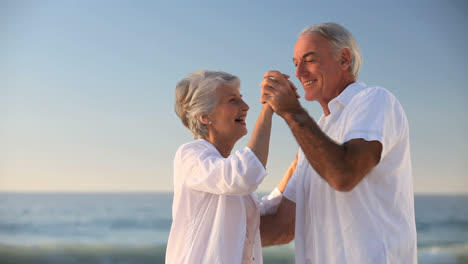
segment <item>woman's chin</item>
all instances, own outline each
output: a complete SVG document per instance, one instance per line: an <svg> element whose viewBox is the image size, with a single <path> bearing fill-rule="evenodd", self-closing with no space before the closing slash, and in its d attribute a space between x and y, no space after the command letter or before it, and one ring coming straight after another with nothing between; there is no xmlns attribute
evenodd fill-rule
<svg viewBox="0 0 468 264"><path fill-rule="evenodd" d="M246 128L245 130L238 134L236 141L236 142L246 135L247 135L248 132Z"/></svg>
<svg viewBox="0 0 468 264"><path fill-rule="evenodd" d="M245 136L245 134L246 136L248 132L247 129L244 129L243 134L242 132L241 138Z"/></svg>

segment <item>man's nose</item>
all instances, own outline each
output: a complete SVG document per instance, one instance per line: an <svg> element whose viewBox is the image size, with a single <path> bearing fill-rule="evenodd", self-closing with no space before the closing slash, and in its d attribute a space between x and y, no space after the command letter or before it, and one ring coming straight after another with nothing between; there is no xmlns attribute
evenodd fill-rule
<svg viewBox="0 0 468 264"><path fill-rule="evenodd" d="M296 66L296 77L298 77L298 78L305 75L307 72L304 67L303 64L304 63L299 62Z"/></svg>

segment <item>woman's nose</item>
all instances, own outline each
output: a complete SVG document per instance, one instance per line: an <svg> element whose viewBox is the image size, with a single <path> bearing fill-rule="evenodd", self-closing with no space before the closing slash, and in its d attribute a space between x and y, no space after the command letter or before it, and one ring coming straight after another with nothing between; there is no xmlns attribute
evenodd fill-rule
<svg viewBox="0 0 468 264"><path fill-rule="evenodd" d="M242 101L242 110L248 111L250 107L249 106L243 99Z"/></svg>

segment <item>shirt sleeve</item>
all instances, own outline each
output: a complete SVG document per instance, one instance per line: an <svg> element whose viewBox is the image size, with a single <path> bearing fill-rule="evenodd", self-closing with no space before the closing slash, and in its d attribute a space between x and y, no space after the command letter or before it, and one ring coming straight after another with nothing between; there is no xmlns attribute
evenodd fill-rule
<svg viewBox="0 0 468 264"><path fill-rule="evenodd" d="M275 214L281 202L283 196L279 189L275 188L269 195L266 195L261 198L259 202L259 206L260 214L261 216Z"/></svg>
<svg viewBox="0 0 468 264"><path fill-rule="evenodd" d="M349 106L349 110L345 129L344 142L354 139L361 138L367 141L372 141L377 140L383 145L382 156L383 158L387 152L398 140L403 125L406 118L401 106L393 95L383 88L374 88L366 90L355 96Z"/></svg>
<svg viewBox="0 0 468 264"><path fill-rule="evenodd" d="M296 203L296 190L297 186L296 185L298 174L298 170L296 169L295 173L292 175L283 193L283 196L289 200L295 203Z"/></svg>
<svg viewBox="0 0 468 264"><path fill-rule="evenodd" d="M205 192L221 195L224 194L234 194L243 195L251 193L255 191L266 175L265 169L251 149L247 147L238 151L226 158L222 157L218 152L208 149L189 148L183 151L179 165L184 167L185 180L184 184L188 187L195 190Z"/></svg>

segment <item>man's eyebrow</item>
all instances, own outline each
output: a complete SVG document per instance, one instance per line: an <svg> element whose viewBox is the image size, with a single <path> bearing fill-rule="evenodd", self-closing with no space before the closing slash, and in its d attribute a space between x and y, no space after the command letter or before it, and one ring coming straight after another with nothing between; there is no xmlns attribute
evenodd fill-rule
<svg viewBox="0 0 468 264"><path fill-rule="evenodd" d="M317 53L315 51L312 51L308 52L303 55L302 54L302 59L303 59L310 55L314 55ZM294 58L292 58L293 62L294 62L297 60Z"/></svg>

